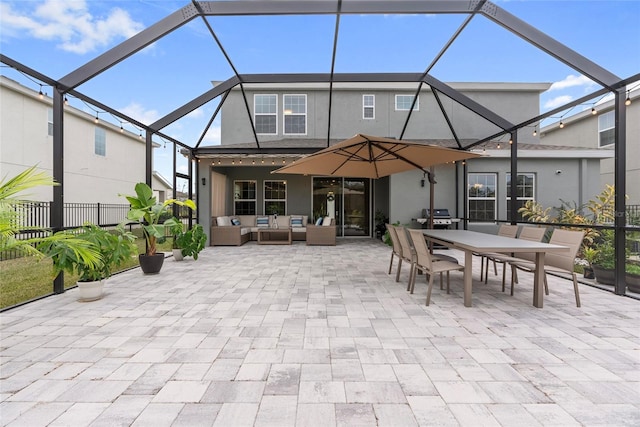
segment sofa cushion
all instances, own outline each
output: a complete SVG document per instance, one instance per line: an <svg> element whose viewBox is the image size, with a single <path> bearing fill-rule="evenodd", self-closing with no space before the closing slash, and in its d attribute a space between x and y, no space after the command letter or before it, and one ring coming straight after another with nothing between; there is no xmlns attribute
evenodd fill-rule
<svg viewBox="0 0 640 427"><path fill-rule="evenodd" d="M250 234L251 232L251 228L249 227L241 227L241 235Z"/></svg>
<svg viewBox="0 0 640 427"><path fill-rule="evenodd" d="M260 216L256 218L256 223L257 227L262 228L267 228L270 226L269 221L269 217L265 216Z"/></svg>
<svg viewBox="0 0 640 427"><path fill-rule="evenodd" d="M256 225L256 215L238 215L237 218L239 219L242 226L252 227Z"/></svg>
<svg viewBox="0 0 640 427"><path fill-rule="evenodd" d="M332 218L330 217L324 217L322 222L322 226L330 226L332 221Z"/></svg>
<svg viewBox="0 0 640 427"><path fill-rule="evenodd" d="M232 225L231 220L232 219L228 216L219 216L221 217L217 217L216 222L218 226L228 226Z"/></svg>
<svg viewBox="0 0 640 427"><path fill-rule="evenodd" d="M291 227L294 228L299 228L303 227L303 217L301 216L291 216Z"/></svg>
<svg viewBox="0 0 640 427"><path fill-rule="evenodd" d="M278 227L287 229L290 225L290 216L288 215L278 215L276 219Z"/></svg>

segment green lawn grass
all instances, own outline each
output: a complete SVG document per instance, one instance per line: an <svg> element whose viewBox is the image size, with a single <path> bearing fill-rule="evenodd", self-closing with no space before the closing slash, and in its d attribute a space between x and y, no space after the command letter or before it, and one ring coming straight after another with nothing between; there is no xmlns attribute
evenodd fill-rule
<svg viewBox="0 0 640 427"><path fill-rule="evenodd" d="M51 294L53 290L53 270L51 261L46 258L39 260L34 257L26 257L10 260L0 261L0 308L12 306L32 299ZM65 289L75 286L78 276L65 273L64 278ZM120 266L116 271L126 270L139 265L136 255L126 263ZM158 251L171 252L171 241L170 239L158 245ZM145 253L145 240L139 237L136 241L139 253ZM139 231L134 230L134 234L140 235Z"/></svg>

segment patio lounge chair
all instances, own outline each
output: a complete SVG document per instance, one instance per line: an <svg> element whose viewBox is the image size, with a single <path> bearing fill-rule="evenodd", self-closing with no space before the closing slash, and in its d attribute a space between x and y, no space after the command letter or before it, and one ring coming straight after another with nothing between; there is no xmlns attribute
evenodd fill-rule
<svg viewBox="0 0 640 427"><path fill-rule="evenodd" d="M336 230L335 219L331 218L328 225L314 225L310 224L306 226L306 245L327 245L336 246Z"/></svg>
<svg viewBox="0 0 640 427"><path fill-rule="evenodd" d="M416 257L414 272L410 280L410 290L412 294L415 284L416 271L420 270L429 276L426 300L426 305L430 305L430 298L433 285L434 275L440 272L440 286L442 289L442 273L447 272L447 295L450 291L450 271L463 271L465 266L445 260L436 261L433 259L421 230L408 230L414 245Z"/></svg>
<svg viewBox="0 0 640 427"><path fill-rule="evenodd" d="M566 273L571 275L573 283L576 303L577 308L581 306L576 274L574 271L574 261L584 237L584 231L575 231L571 230L555 229L549 242L550 243L569 247L569 251L561 252L550 252L545 255L545 263L544 267L545 273L545 278L544 282L545 288L545 292L548 296L548 287L546 273L549 272ZM514 286L516 269L531 272L535 272L535 263L523 260L510 262L512 269L511 294L512 296Z"/></svg>

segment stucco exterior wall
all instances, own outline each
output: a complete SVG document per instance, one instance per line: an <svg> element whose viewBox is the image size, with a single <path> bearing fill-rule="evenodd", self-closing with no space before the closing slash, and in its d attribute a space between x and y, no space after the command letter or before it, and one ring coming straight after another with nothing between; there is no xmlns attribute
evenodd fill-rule
<svg viewBox="0 0 640 427"><path fill-rule="evenodd" d="M599 138L598 117L614 108L610 102L602 106L599 106L597 115L592 115L590 111L585 111L563 119L565 126L561 130L557 123L541 129L541 144L591 148L598 148ZM628 204L640 204L640 153L640 93L635 93L632 104L626 107L627 120L626 143L626 192L629 197L627 201ZM610 158L601 160L600 183L602 187L607 184L614 185L614 158ZM613 150L613 144L603 148Z"/></svg>
<svg viewBox="0 0 640 427"><path fill-rule="evenodd" d="M398 137L402 132L409 111L395 111L395 95L414 95L417 85L372 85L367 88L335 85L332 101L331 139L344 139L360 133L382 136ZM329 97L326 88L312 85L298 85L295 89L285 90L280 87L255 88L247 85L245 91L252 113L255 94L277 94L277 135L258 135L260 141L279 140L285 138L327 138ZM544 84L481 84L476 87L465 84L450 84L467 96L515 124L538 114L539 93L549 86ZM425 85L419 96L419 106L412 114L403 138L425 139L451 139L451 132L430 89ZM222 110L221 140L223 144L251 142L255 139L249 125L245 103L239 90L233 90L227 99ZM488 136L498 131L497 127L441 94L440 100L455 128L456 134L462 139ZM305 94L307 98L307 126L306 135L286 135L283 131L283 94ZM363 119L363 98L365 94L375 96L374 119ZM521 135L521 142L537 142L538 138L526 132Z"/></svg>
<svg viewBox="0 0 640 427"><path fill-rule="evenodd" d="M135 183L145 181L145 143L139 136L127 131L120 133L120 128L104 121L94 122L95 117L71 107L65 107L64 124L64 202L109 203L126 203L125 199L118 194L132 194ZM0 176L12 176L33 165L52 176L53 160L53 137L48 135L48 112L52 107L52 99L48 97L40 99L37 93L2 76L0 83ZM106 130L106 152L105 156L95 154L95 127L99 127ZM53 194L51 188L38 188L31 192L30 200L51 201Z"/></svg>

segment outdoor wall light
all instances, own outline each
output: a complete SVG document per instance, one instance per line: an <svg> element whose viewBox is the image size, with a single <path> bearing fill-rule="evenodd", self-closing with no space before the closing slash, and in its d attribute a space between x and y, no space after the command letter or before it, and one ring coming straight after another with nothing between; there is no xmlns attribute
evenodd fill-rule
<svg viewBox="0 0 640 427"><path fill-rule="evenodd" d="M206 184L206 178L204 177L201 178L202 184L204 187Z"/></svg>
<svg viewBox="0 0 640 427"><path fill-rule="evenodd" d="M557 170L556 169L555 174L558 175L562 174L562 170Z"/></svg>

